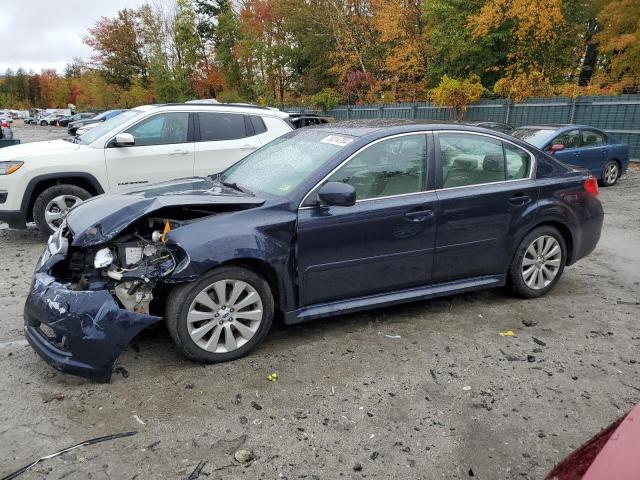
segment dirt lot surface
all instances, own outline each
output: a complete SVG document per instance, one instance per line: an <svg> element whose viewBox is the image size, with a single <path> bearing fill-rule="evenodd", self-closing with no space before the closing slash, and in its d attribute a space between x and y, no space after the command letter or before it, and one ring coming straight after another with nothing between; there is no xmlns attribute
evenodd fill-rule
<svg viewBox="0 0 640 480"><path fill-rule="evenodd" d="M606 217L602 240L593 255L567 269L557 288L547 297L531 301L512 298L506 290L487 291L335 318L295 327L276 326L262 347L248 357L231 363L205 366L187 361L177 353L163 328L143 333L118 360L125 374L116 374L111 385L100 385L56 372L39 359L22 337L22 307L36 259L44 245L35 231L0 231L0 477L42 456L90 438L135 430L137 435L84 447L42 463L20 479L186 479L201 460L206 462L199 478L215 479L244 478L328 479L349 478L463 479L541 479L558 460L640 401L640 171L632 171L615 187L601 191ZM16 138L31 139L62 136L57 128L15 127ZM238 449L248 449L256 458L242 465L233 458ZM277 371L279 380L270 383L265 377ZM515 337L500 337L502 330L513 330Z"/></svg>

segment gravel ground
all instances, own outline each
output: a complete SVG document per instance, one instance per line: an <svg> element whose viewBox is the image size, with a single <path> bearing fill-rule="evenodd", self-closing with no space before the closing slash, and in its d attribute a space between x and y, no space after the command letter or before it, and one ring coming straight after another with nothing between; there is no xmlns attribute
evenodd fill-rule
<svg viewBox="0 0 640 480"><path fill-rule="evenodd" d="M607 216L602 239L595 253L568 269L556 289L547 297L530 301L512 298L505 289L492 290L351 315L294 327L276 325L265 343L247 358L226 364L205 366L189 362L176 353L163 327L142 334L118 361L124 369L108 386L57 373L38 358L22 337L22 307L34 264L44 244L34 231L0 231L0 476L51 452L93 437L135 430L137 435L81 448L42 463L21 479L184 479L204 460L200 478L301 478L540 479L562 457L640 401L640 271L639 267L640 170L633 170L617 186L600 192ZM58 128L14 127L17 139L62 137ZM256 458L242 465L233 458L237 449L248 449ZM277 371L279 380L270 383L265 377ZM502 330L513 330L515 337L500 337Z"/></svg>

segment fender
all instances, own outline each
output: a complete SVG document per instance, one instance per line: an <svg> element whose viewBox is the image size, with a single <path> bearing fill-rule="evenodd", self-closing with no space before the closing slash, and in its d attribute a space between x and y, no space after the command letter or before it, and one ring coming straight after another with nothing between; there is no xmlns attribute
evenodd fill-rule
<svg viewBox="0 0 640 480"><path fill-rule="evenodd" d="M580 241L580 221L574 211L564 202L554 198L543 198L538 202L539 211L531 228L523 233L516 244L519 245L522 240L531 230L539 225L547 223L557 223L564 226L562 233L568 234L569 239L569 255L567 259L566 265L570 265L576 261L576 255Z"/></svg>
<svg viewBox="0 0 640 480"><path fill-rule="evenodd" d="M31 179L28 183L22 198L21 211L27 212L31 199L33 193L36 187L40 182L59 179L71 178L69 177L81 178L89 182L98 195L105 193L105 191L97 179L91 174L84 172L60 172L58 173L46 174L37 176Z"/></svg>
<svg viewBox="0 0 640 480"><path fill-rule="evenodd" d="M284 311L296 309L297 297L295 275L295 250L294 245L296 216L292 213L274 208L273 215L263 216L270 218L269 225L260 226L259 218L264 215L264 211L256 212L256 218L247 218L246 211L241 215L228 214L181 227L171 232L167 237L167 246L174 251L178 264L175 270L167 280L171 283L181 283L190 282L207 272L226 263L257 265L270 274L266 280L275 283L278 307ZM272 222L279 212L282 220ZM230 238L227 232L239 232ZM208 237L206 243L201 241Z"/></svg>

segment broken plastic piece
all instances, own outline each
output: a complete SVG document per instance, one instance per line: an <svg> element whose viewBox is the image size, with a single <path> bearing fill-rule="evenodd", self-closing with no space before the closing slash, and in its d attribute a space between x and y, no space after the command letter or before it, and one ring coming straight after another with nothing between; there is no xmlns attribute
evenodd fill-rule
<svg viewBox="0 0 640 480"><path fill-rule="evenodd" d="M167 234L169 233L171 229L170 224L168 220L165 220L165 224L161 237L161 242L164 243L165 243Z"/></svg>
<svg viewBox="0 0 640 480"><path fill-rule="evenodd" d="M503 337L511 337L515 336L514 332L510 330L507 330L499 332L499 335Z"/></svg>

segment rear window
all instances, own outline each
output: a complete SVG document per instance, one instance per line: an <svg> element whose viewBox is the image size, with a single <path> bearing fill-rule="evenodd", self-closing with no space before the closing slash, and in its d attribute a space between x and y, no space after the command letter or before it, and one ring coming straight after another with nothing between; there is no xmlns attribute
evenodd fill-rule
<svg viewBox="0 0 640 480"><path fill-rule="evenodd" d="M247 134L244 115L240 114L220 113L199 113L200 141L216 141L240 139L248 136Z"/></svg>

